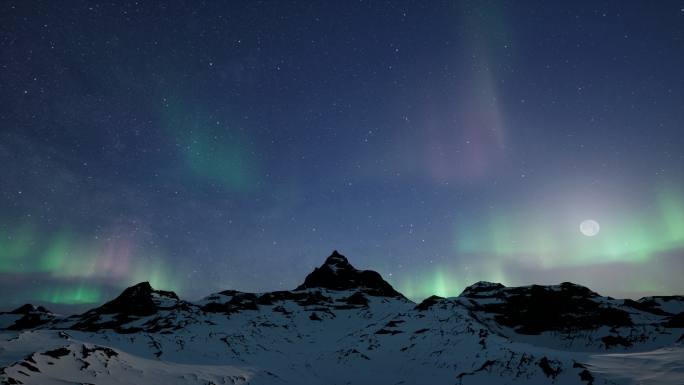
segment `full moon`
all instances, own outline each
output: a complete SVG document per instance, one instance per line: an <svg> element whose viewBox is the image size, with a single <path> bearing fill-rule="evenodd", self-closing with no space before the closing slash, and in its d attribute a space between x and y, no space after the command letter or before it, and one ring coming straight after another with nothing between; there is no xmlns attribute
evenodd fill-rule
<svg viewBox="0 0 684 385"><path fill-rule="evenodd" d="M592 220L584 220L580 225L580 229L583 234L587 236L593 236L600 232L600 227L598 223L596 221Z"/></svg>

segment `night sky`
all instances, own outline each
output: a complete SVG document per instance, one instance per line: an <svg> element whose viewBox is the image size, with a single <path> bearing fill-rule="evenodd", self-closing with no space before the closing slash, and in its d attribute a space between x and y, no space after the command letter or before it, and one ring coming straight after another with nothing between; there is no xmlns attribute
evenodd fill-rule
<svg viewBox="0 0 684 385"><path fill-rule="evenodd" d="M357 268L375 270L408 298L418 301L431 295L456 296L468 285L484 279L510 286L576 282L604 295L623 298L684 293L684 27L684 4L680 1L206 1L124 2L7 0L0 7L0 310L8 311L28 302L66 313L80 312L115 298L125 287L144 281L191 301L227 289L254 292L294 289L336 249ZM588 218L601 224L597 236L583 236L578 225Z"/></svg>

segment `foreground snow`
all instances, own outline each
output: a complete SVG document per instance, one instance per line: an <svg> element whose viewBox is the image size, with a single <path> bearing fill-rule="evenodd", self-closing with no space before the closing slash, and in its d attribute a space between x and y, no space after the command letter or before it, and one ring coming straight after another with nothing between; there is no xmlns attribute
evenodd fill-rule
<svg viewBox="0 0 684 385"><path fill-rule="evenodd" d="M671 384L684 384L684 348L680 346L644 352L621 354L598 354L588 357L586 362L592 371L618 384L638 384L642 385Z"/></svg>

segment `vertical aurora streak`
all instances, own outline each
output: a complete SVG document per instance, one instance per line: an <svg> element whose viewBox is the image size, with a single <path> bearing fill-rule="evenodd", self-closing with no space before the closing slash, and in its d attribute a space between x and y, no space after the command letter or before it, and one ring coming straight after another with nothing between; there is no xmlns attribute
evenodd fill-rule
<svg viewBox="0 0 684 385"><path fill-rule="evenodd" d="M29 271L32 267L27 261L34 248L34 227L28 222L26 222L15 231L7 230L0 230L0 271L19 273Z"/></svg>
<svg viewBox="0 0 684 385"><path fill-rule="evenodd" d="M684 247L684 189L676 187L672 185L667 185L663 190L663 192L658 196L661 213L665 226L666 235L669 241L680 247Z"/></svg>
<svg viewBox="0 0 684 385"><path fill-rule="evenodd" d="M41 301L54 304L64 304L68 305L87 304L96 304L102 300L100 289L97 285L93 284L92 285L80 284L74 285L62 284L54 287L44 288L37 293L35 299Z"/></svg>

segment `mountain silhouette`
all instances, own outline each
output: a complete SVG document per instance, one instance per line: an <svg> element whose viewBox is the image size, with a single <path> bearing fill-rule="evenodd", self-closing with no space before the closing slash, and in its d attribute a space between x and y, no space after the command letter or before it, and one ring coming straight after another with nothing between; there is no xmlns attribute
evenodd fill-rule
<svg viewBox="0 0 684 385"><path fill-rule="evenodd" d="M645 358L638 363L654 373L671 372L683 350L684 296L655 296L636 300L606 298L581 285L565 282L558 285L507 287L501 284L481 281L465 288L459 296L447 298L432 296L416 304L397 291L375 271L355 269L344 256L334 251L321 266L314 269L296 289L263 293L246 293L228 289L195 301L183 301L173 292L154 289L147 281L125 289L117 298L82 314L66 317L53 314L48 309L28 304L0 315L0 330L6 337L0 343L0 378L3 384L96 383L115 378L128 383L174 383L179 378L198 383L382 383L487 383L578 384L611 383L607 373L619 371L623 364L606 365L616 357L604 354L637 352Z"/></svg>
<svg viewBox="0 0 684 385"><path fill-rule="evenodd" d="M298 286L295 290L300 290L316 288L323 288L331 290L355 290L359 292L373 296L399 297L405 298L402 294L398 292L376 272L371 270L357 270L348 262L347 258L341 255L335 250L326 260L324 264L308 275L302 285Z"/></svg>

